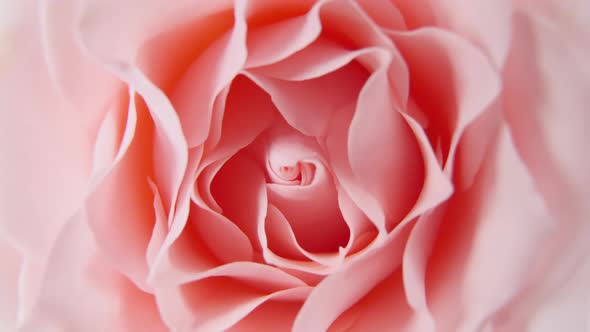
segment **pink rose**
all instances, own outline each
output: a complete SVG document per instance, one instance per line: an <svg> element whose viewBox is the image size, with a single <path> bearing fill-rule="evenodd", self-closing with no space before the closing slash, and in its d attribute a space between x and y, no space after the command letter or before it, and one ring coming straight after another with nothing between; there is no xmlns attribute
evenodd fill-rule
<svg viewBox="0 0 590 332"><path fill-rule="evenodd" d="M7 331L45 331L584 331L590 327L590 222L590 155L587 148L590 121L589 6L585 1L431 0L234 1L88 0L32 1L12 1L0 29L0 142L2 150L0 204L0 320Z"/></svg>

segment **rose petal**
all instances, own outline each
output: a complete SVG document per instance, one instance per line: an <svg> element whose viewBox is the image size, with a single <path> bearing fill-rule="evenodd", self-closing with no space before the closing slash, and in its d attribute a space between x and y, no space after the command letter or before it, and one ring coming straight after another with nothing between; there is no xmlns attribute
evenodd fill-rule
<svg viewBox="0 0 590 332"><path fill-rule="evenodd" d="M429 143L425 133L418 123L408 116L403 115L417 138L424 159L425 179L421 192L416 204L408 215L405 220L420 216L410 234L403 256L403 280L406 296L410 307L424 315L424 319L431 320L426 301L425 279L428 259L431 253L434 237L437 233L442 210L438 209L435 213L428 210L434 209L443 203L453 192L453 187L450 181L443 172Z"/></svg>
<svg viewBox="0 0 590 332"><path fill-rule="evenodd" d="M431 26L435 24L435 18L431 2L426 0L422 1L412 0L392 0L391 2L397 7L399 11L403 16L404 21L408 28L408 29L413 30L420 27L427 26Z"/></svg>
<svg viewBox="0 0 590 332"><path fill-rule="evenodd" d="M244 15L245 7L244 1L238 1L234 9L234 25L233 29L208 47L185 72L183 76L177 83L170 97L176 109L190 148L203 143L206 139L210 130L210 121L215 98L231 81L243 66L246 60L246 34L247 28Z"/></svg>
<svg viewBox="0 0 590 332"><path fill-rule="evenodd" d="M403 218L414 203L419 193L424 170L416 139L400 113L396 111L395 103L388 77L388 69L384 66L379 69L368 79L359 96L355 112L350 125L348 141L348 151L351 168L361 186L375 196L385 214L385 228L389 229Z"/></svg>
<svg viewBox="0 0 590 332"><path fill-rule="evenodd" d="M145 110L136 109L135 101L136 97L132 95L129 99L128 116L121 145L114 161L108 168L95 170L91 192L87 198L88 219L100 246L104 249L107 255L112 256L114 264L118 266L134 280L146 287L143 283L147 270L145 258L145 251L148 243L152 225L145 221L154 220L153 195L148 184L148 178L151 174L149 163L150 152L140 143L149 139L151 135L151 124ZM122 110L112 110L118 112Z"/></svg>
<svg viewBox="0 0 590 332"><path fill-rule="evenodd" d="M411 323L412 311L404 300L403 289L400 270L390 275L378 284L360 300L356 303L332 324L328 331L385 331L389 330L402 331L417 331L417 329L412 329ZM425 331L423 328L419 331Z"/></svg>
<svg viewBox="0 0 590 332"><path fill-rule="evenodd" d="M268 241L267 248L263 248L263 254L268 263L275 264L281 267L294 268L298 267L297 260L303 261L306 266L302 270L308 270L308 267L315 267L315 264L305 264L307 259L324 266L318 268L318 270L325 271L331 270L339 266L343 259L343 248L340 248L334 252L320 253L316 253L305 250L299 243L298 239L286 217L277 207L271 204L269 207L267 217L265 223L266 236ZM277 259L271 253L276 254L285 259ZM314 268L314 272L318 272Z"/></svg>
<svg viewBox="0 0 590 332"><path fill-rule="evenodd" d="M33 2L10 2L2 18L14 16L12 23L3 20L0 33L2 53L0 57L0 148L2 155L0 165L0 232L13 243L18 243L24 253L40 257L45 256L62 226L81 204L90 175L92 158L92 136L88 135L85 116L63 100L50 79L43 56L37 4Z"/></svg>
<svg viewBox="0 0 590 332"><path fill-rule="evenodd" d="M148 40L169 28L196 18L215 14L231 8L233 1L217 1L213 3L208 1L180 1L164 6L157 0L134 0L123 3L115 0L98 1L90 0L81 5L77 14L80 37L91 52L109 61L124 62L131 62L137 54L141 46Z"/></svg>
<svg viewBox="0 0 590 332"><path fill-rule="evenodd" d="M325 145L328 153L331 168L334 173L339 185L344 189L351 199L363 212L375 226L381 235L386 234L385 223L385 217L382 209L374 198L363 188L359 187L356 181L355 176L351 171L347 148L348 142L348 129L353 115L354 109L353 104L349 106L336 112L330 121L328 132Z"/></svg>
<svg viewBox="0 0 590 332"><path fill-rule="evenodd" d="M42 40L49 73L65 97L79 108L81 115L88 119L91 130L97 130L96 126L102 117L103 110L108 102L120 87L118 80L85 54L78 44L77 35L81 2L76 0L66 0L56 4L50 1L40 1L40 15Z"/></svg>
<svg viewBox="0 0 590 332"><path fill-rule="evenodd" d="M227 330L229 332L245 332L268 331L287 331L291 330L295 318L301 306L300 302L270 300L260 305L234 326Z"/></svg>
<svg viewBox="0 0 590 332"><path fill-rule="evenodd" d="M337 252L348 244L350 232L339 210L336 189L324 165L318 162L313 183L305 186L297 185L267 184L269 202L279 209L288 221L300 245L308 251L319 253ZM329 233L329 238L325 237Z"/></svg>
<svg viewBox="0 0 590 332"><path fill-rule="evenodd" d="M328 276L315 287L304 304L295 321L293 328L293 332L314 331L325 331L340 315L368 293L378 284L392 274L394 270L398 268L401 261L401 254L409 232L410 227L398 227L391 233L386 241L377 246L371 251L346 264L339 270Z"/></svg>
<svg viewBox="0 0 590 332"><path fill-rule="evenodd" d="M0 291L3 295L0 301L0 328L7 330L16 330L17 322L17 316L20 303L19 298L19 292L20 276L23 265L25 262L22 253L4 238L0 235L0 256L2 263L0 266Z"/></svg>
<svg viewBox="0 0 590 332"><path fill-rule="evenodd" d="M355 99L361 86L365 80L366 72L357 64L352 64L318 78L297 82L280 80L252 73L246 74L269 94L281 114L292 127L309 136L320 136L325 135L326 128L332 113Z"/></svg>
<svg viewBox="0 0 590 332"><path fill-rule="evenodd" d="M320 36L303 49L292 55L280 61L274 62L267 65L254 68L248 68L248 72L266 77L270 77L281 80L290 81L301 81L315 79L324 76L341 68L352 61L359 53L368 51L366 49L351 51L334 41L324 36Z"/></svg>
<svg viewBox="0 0 590 332"><path fill-rule="evenodd" d="M321 30L321 26L319 14L320 9L326 1L321 0L316 2L310 10L304 15L286 19L282 19L274 24L269 24L257 29L253 29L248 35L248 48L249 52L247 61L245 67L248 68L266 65L282 60L302 49L303 49L319 36ZM268 8L264 8L264 15L267 16L272 13L272 9ZM254 7L249 9L254 13L262 9ZM280 11L283 11L290 7L284 3Z"/></svg>
<svg viewBox="0 0 590 332"><path fill-rule="evenodd" d="M84 217L84 212L80 212L68 221L50 254L47 273L43 280L43 287L33 315L25 323L23 327L25 331L36 331L43 327L70 330L96 331L101 330L124 331L131 327L143 326L148 331L165 331L157 313L153 297L138 290L133 284L111 268L98 254L99 250ZM62 290L68 288L68 293Z"/></svg>
<svg viewBox="0 0 590 332"><path fill-rule="evenodd" d="M445 168L448 173L452 175L457 146L465 128L490 107L499 94L501 86L500 78L497 72L481 52L470 44L453 34L437 28L425 28L408 32L396 32L390 34L403 55L408 65L412 79L411 89L414 100L428 116L430 120L429 131L436 131L448 151ZM444 77L444 80L432 79L433 72L438 73L438 77Z"/></svg>
<svg viewBox="0 0 590 332"><path fill-rule="evenodd" d="M444 259L445 268L450 275L437 272L437 268L432 268L432 277L429 281L433 292L428 295L432 300L431 308L438 324L462 331L469 331L479 328L526 285L529 270L540 246L550 233L554 225L551 221L530 176L516 153L507 129L503 127L494 148L484 163L484 167L472 190L458 196L451 203L444 228L466 227L457 233L460 239L447 238L441 233L441 241L451 241L458 244L453 248L437 248L434 260ZM455 317L445 307L460 305L463 317ZM447 298L449 292L456 293L456 289L461 289L461 294L455 301ZM452 260L448 255L457 255Z"/></svg>
<svg viewBox="0 0 590 332"><path fill-rule="evenodd" d="M166 237L168 229L167 217L162 202L158 189L155 183L148 178L148 183L154 196L153 205L155 213L155 219L151 237L148 243L146 251L146 257L148 265L152 265Z"/></svg>
<svg viewBox="0 0 590 332"><path fill-rule="evenodd" d="M486 52L495 68L498 69L502 68L508 54L510 48L512 15L512 1L506 0L488 0L475 2L467 0L456 0L444 1L430 0L428 3L432 10L436 19L436 25L452 31L459 34L480 47Z"/></svg>
<svg viewBox="0 0 590 332"><path fill-rule="evenodd" d="M257 232L257 225L263 221L266 215L267 203L267 195L264 174L262 168L257 164L245 153L238 153L231 158L220 170L213 181L211 188L213 197L215 198L222 210L223 216L237 226L250 240L250 245L254 248L260 248L260 243ZM221 244L212 242L212 246ZM204 237L208 233L203 233Z"/></svg>
<svg viewBox="0 0 590 332"><path fill-rule="evenodd" d="M399 9L392 1L382 0L357 0L357 2L372 20L383 29L405 30L406 26L403 16Z"/></svg>
<svg viewBox="0 0 590 332"><path fill-rule="evenodd" d="M164 315L169 317L165 319L169 327L174 330L183 330L188 329L196 331L221 331L226 330L237 323L257 308L269 300L302 301L308 294L310 290L307 286L274 291L259 290L232 278L224 277L212 277L196 282L190 283L178 289L159 294L159 303L165 310Z"/></svg>
<svg viewBox="0 0 590 332"><path fill-rule="evenodd" d="M338 188L338 205L343 218L350 229L350 236L349 241L343 253L346 254L353 254L364 247L362 245L366 245L365 241L376 235L376 229L373 224L369 221L367 217L352 200L348 194L342 189L342 188Z"/></svg>
<svg viewBox="0 0 590 332"><path fill-rule="evenodd" d="M552 22L537 18L525 12L519 12L515 17L515 29L514 46L503 75L506 81L506 101L505 114L518 151L532 174L552 214L575 229L575 224L587 222L590 212L587 202L590 197L590 177L587 171L590 166L590 158L587 152L588 131L587 126L590 121L587 106L590 102L587 91L590 86L590 69L583 55L586 50L581 48L582 42L578 42L574 35L564 34Z"/></svg>

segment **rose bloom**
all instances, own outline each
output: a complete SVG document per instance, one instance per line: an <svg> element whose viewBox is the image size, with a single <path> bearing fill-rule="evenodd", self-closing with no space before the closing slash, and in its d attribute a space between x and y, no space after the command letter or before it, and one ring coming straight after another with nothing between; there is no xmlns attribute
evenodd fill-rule
<svg viewBox="0 0 590 332"><path fill-rule="evenodd" d="M229 1L100 0L21 1L3 2L0 30L0 294L2 331L419 331L588 331L590 312L590 172L589 133L590 117L590 6L587 1L513 0L241 0Z"/></svg>

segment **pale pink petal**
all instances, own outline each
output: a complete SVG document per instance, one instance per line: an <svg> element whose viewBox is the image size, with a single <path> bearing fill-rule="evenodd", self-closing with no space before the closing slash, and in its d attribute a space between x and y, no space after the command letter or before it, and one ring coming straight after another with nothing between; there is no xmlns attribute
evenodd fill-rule
<svg viewBox="0 0 590 332"><path fill-rule="evenodd" d="M2 296L0 299L0 329L7 330L15 330L17 325L17 316L19 304L19 296L18 292L19 288L21 270L25 261L21 252L0 235L0 263L0 292Z"/></svg>
<svg viewBox="0 0 590 332"><path fill-rule="evenodd" d="M364 49L353 51L348 50L344 46L337 43L324 36L320 36L312 43L300 51L283 60L272 63L267 65L254 68L248 68L247 72L281 80L292 81L303 81L318 78L341 68L352 61L360 53L366 52L371 50Z"/></svg>
<svg viewBox="0 0 590 332"><path fill-rule="evenodd" d="M182 77L177 83L171 95L171 99L177 111L190 148L203 143L209 134L211 116L215 98L223 89L227 87L245 63L247 54L246 47L246 34L247 28L244 15L245 7L244 1L238 1L234 11L234 28L212 43L195 61L185 72Z"/></svg>
<svg viewBox="0 0 590 332"><path fill-rule="evenodd" d="M155 183L148 178L148 182L154 196L153 205L155 216L154 226L146 250L146 258L149 266L153 265L156 257L166 237L168 230L167 218L158 189Z"/></svg>
<svg viewBox="0 0 590 332"><path fill-rule="evenodd" d="M189 162L183 182L179 191L177 204L175 213L172 219L168 219L168 231L164 240L152 264L149 277L148 277L150 284L167 283L183 274L183 271L190 271L206 269L216 266L219 264L199 238L198 234L192 229L185 231L185 227L189 218L192 203L191 196L195 176L199 162L202 156L203 148L198 147L189 150Z"/></svg>
<svg viewBox="0 0 590 332"><path fill-rule="evenodd" d="M203 243L220 262L247 261L252 260L253 250L253 246L249 239L241 229L231 220L224 216L199 206L192 205L187 226L193 228L202 240Z"/></svg>
<svg viewBox="0 0 590 332"><path fill-rule="evenodd" d="M222 210L222 215L239 228L249 240L251 248L260 248L257 230L258 224L262 222L266 216L267 202L267 197L264 174L261 166L254 161L245 153L238 153L231 158L218 172L211 185L212 194ZM201 236L208 236L205 231ZM227 243L228 246L233 244Z"/></svg>
<svg viewBox="0 0 590 332"><path fill-rule="evenodd" d="M41 29L37 16L38 10L36 1L10 3L7 10L14 6L14 22L9 24L3 21L1 26L0 85L0 184L0 232L14 243L18 243L24 254L44 256L64 223L82 203L92 164L92 135L88 134L84 115L62 99L49 76L43 56L43 50L39 33ZM4 13L3 17L9 17L11 12Z"/></svg>
<svg viewBox="0 0 590 332"><path fill-rule="evenodd" d="M179 189L187 167L188 155L187 143L182 131L178 116L165 94L157 87L140 71L128 63L104 63L116 75L125 82L142 97L146 104L154 124L154 132L152 144L152 159L154 176L153 180L158 186L163 198L164 207L173 215Z"/></svg>
<svg viewBox="0 0 590 332"><path fill-rule="evenodd" d="M135 285L114 270L99 254L99 250L84 217L84 212L80 212L70 219L62 231L55 246L50 253L47 274L44 278L39 300L36 304L34 313L23 325L23 331L38 331L42 328L51 327L63 330L103 331L126 331L128 327L143 324L148 331L164 331L164 327L156 312L155 301L153 297L138 290Z"/></svg>
<svg viewBox="0 0 590 332"><path fill-rule="evenodd" d="M499 74L490 64L482 52L456 35L437 28L425 28L408 32L394 32L390 34L403 55L410 69L412 97L419 107L426 113L430 120L428 131L430 135L434 134L442 139L446 154L445 170L452 175L457 146L466 127L491 106L500 93L501 84ZM437 73L437 79L433 79L433 73Z"/></svg>
<svg viewBox="0 0 590 332"><path fill-rule="evenodd" d="M575 34L565 34L555 22L533 16L525 12L519 12L515 15L513 48L503 76L506 82L505 107L505 114L518 151L532 175L552 214L563 224L562 231L567 228L573 235L579 225L587 222L590 215L590 209L587 203L590 198L590 156L587 152L587 142L590 137L587 127L590 120L588 109L590 102L590 96L587 92L590 87L590 67L585 56L587 50L583 48L584 42ZM560 246L564 248L568 240L564 240Z"/></svg>
<svg viewBox="0 0 590 332"><path fill-rule="evenodd" d="M424 159L425 179L420 195L415 205L405 220L412 220L410 219L420 216L410 234L403 256L403 280L405 291L409 306L425 316L429 316L426 299L425 281L428 257L431 253L433 243L438 230L442 210L436 208L453 194L453 186L442 170L423 130L418 123L408 116L404 116L417 138Z"/></svg>
<svg viewBox="0 0 590 332"><path fill-rule="evenodd" d="M293 332L316 331L325 331L343 313L368 293L378 284L389 276L400 266L402 253L409 231L410 227L397 227L389 236L386 241L376 246L370 251L354 260L343 265L341 269L328 276L315 287L304 304L295 321Z"/></svg>
<svg viewBox="0 0 590 332"><path fill-rule="evenodd" d="M446 222L443 227L461 227L466 222L471 223L460 233L465 238L450 241L461 241L462 250L468 254L457 255L464 257L446 260L448 275L434 273L430 289L439 291L431 292L432 310L438 324L445 326L456 326L452 329L467 331L482 328L487 321L525 287L533 261L554 226L547 212L530 176L516 152L507 129L503 128L484 164L484 168L471 191L458 197L455 205L452 201L446 218L458 220ZM461 290L454 305L460 305L461 317L448 315L449 298L443 300L450 291L456 293L457 287ZM452 249L440 255L438 259L454 254Z"/></svg>
<svg viewBox="0 0 590 332"><path fill-rule="evenodd" d="M523 297L519 297L515 303L504 310L493 324L494 330L499 332L522 331L531 331L547 332L563 329L571 331L587 331L590 327L590 279L590 262L587 252L573 270L569 269L556 284L544 282L541 287L535 287ZM552 270L550 274L556 274Z"/></svg>
<svg viewBox="0 0 590 332"><path fill-rule="evenodd" d="M330 175L323 164L319 163L316 167L315 177L312 183L308 185L287 185L271 183L267 185L269 202L279 209L288 221L298 241L302 247L311 252L321 253L338 252L340 248L344 248L348 242L350 232L340 212L336 190Z"/></svg>
<svg viewBox="0 0 590 332"><path fill-rule="evenodd" d="M198 18L216 14L222 11L231 10L232 1L226 0L212 2L208 1L198 1L184 0L164 5L159 0L133 0L122 3L116 0L110 0L102 1L90 0L79 3L78 11L76 16L80 37L91 52L111 61L132 62L143 44L147 41L168 29L172 29L178 25Z"/></svg>
<svg viewBox="0 0 590 332"><path fill-rule="evenodd" d="M298 261L301 261L303 270L311 272L325 273L338 267L343 262L343 248L339 248L333 252L319 253L311 252L302 247L288 220L275 205L270 205L265 223L267 243L266 248L263 248L263 255L268 263L275 264L280 267L293 268L298 268ZM317 263L317 264L309 264L309 261ZM275 259L278 255L282 259Z"/></svg>
<svg viewBox="0 0 590 332"><path fill-rule="evenodd" d="M269 251L283 258L294 260L300 260L305 261L307 258L304 251L297 242L297 240L289 223L285 218L281 211L271 204L269 204L266 218L265 219L265 239L262 246L263 254L267 262L278 266L282 265L278 262L274 262L271 257L266 257L268 256L266 252Z"/></svg>
<svg viewBox="0 0 590 332"><path fill-rule="evenodd" d="M202 162L205 166L212 161L216 161L230 156L252 143L264 130L268 128L277 114L277 110L270 97L265 91L243 75L239 75L232 82L225 102L220 129L219 139L210 151L206 152Z"/></svg>
<svg viewBox="0 0 590 332"><path fill-rule="evenodd" d="M238 323L229 329L228 332L248 332L271 331L287 331L291 330L295 318L301 306L301 302L285 301L269 300L262 304L251 312Z"/></svg>
<svg viewBox="0 0 590 332"><path fill-rule="evenodd" d="M187 284L179 288L161 292L158 296L160 305L171 316L166 320L171 330L214 331L221 331L226 330L237 323L265 302L273 299L277 300L302 302L308 295L311 289L305 286L280 290L258 289L253 285L246 284L236 279L228 277L212 277Z"/></svg>
<svg viewBox="0 0 590 332"><path fill-rule="evenodd" d="M354 203L358 206L374 225L382 236L386 233L384 212L379 204L365 189L358 186L354 175L351 169L348 154L348 130L354 111L354 105L347 105L349 106L336 112L330 121L328 132L325 144L331 168L339 184L346 192Z"/></svg>
<svg viewBox="0 0 590 332"><path fill-rule="evenodd" d="M222 0L214 3L207 2L203 3L193 2L187 6L198 6L198 10L189 9L183 15L194 16L186 20L179 20L170 25L156 27L157 34L152 35L150 31L144 29L142 38L147 38L138 49L135 63L155 84L167 93L171 93L178 82L195 61L218 39L222 38L232 27L234 23L233 9L231 7L231 1ZM176 2L165 8L169 8L182 3Z"/></svg>
<svg viewBox="0 0 590 332"><path fill-rule="evenodd" d="M150 285L153 285L155 290L161 287L167 287L178 284L185 280L190 279L195 273L201 273L222 265L222 261L210 249L207 242L201 238L196 222L189 222L194 216L194 212L198 210L193 207L194 211L189 215L184 225L176 221L171 227L153 262L148 279ZM225 236L225 239L230 239L235 241L234 236L239 240L237 248L245 244L245 251L238 254L242 256L251 256L251 250L247 239L235 225L225 219L221 222L208 214L202 221L206 225L212 225L211 230L216 232L210 236L213 240ZM231 251L220 257L232 259L236 258L236 253ZM220 244L220 250L226 247Z"/></svg>
<svg viewBox="0 0 590 332"><path fill-rule="evenodd" d="M482 48L496 69L502 69L510 48L512 15L513 1L507 0L484 0L480 1L460 0L450 0L446 1L428 0L429 5L432 9L436 21L435 25L447 29L456 33Z"/></svg>
<svg viewBox="0 0 590 332"><path fill-rule="evenodd" d="M153 205L153 194L148 183L148 178L151 174L150 161L150 151L147 151L143 142L151 140L151 122L145 109L137 109L135 104L136 98L133 94L129 99L129 103L127 111L116 109L112 112L128 113L121 144L116 158L108 169L95 169L94 184L92 190L86 200L86 206L88 210L88 219L99 244L107 256L113 258L113 263L119 267L135 281L143 284L147 271L147 264L145 258L145 253L153 225L149 220L155 220Z"/></svg>
<svg viewBox="0 0 590 332"><path fill-rule="evenodd" d="M392 89L390 92L397 106L401 106L406 104L409 93L409 82L408 69L402 56L394 44L384 31L356 2L348 1L341 2L337 1L328 3L322 13L324 14L322 22L324 29L329 37L346 46L356 49L360 49L374 47L389 55L388 63L390 70L388 74ZM372 72L375 71L383 65L383 61L370 59L359 61Z"/></svg>
<svg viewBox="0 0 590 332"><path fill-rule="evenodd" d="M204 144L204 154L214 149L218 145L220 140L221 140L223 124L225 116L225 112L227 104L227 99L230 91L231 85L222 90L216 97L213 106L211 118L211 125L209 134ZM256 94L256 96L260 96L260 94ZM259 100L258 97L254 99ZM200 166L200 168L204 166Z"/></svg>
<svg viewBox="0 0 590 332"><path fill-rule="evenodd" d="M194 187L191 194L194 201L201 201L214 211L221 213L221 209L211 193L211 185L214 178L229 158L243 148L249 145L266 129L277 114L274 106L268 95L245 77L239 75L232 84L230 89L226 89L228 95L227 99L223 98L222 105L228 109L218 110L214 114L220 114L219 124L212 127L212 133L217 132L217 137L212 139L209 137L206 143L206 150L197 172ZM254 233L249 234L250 238L255 238ZM253 241L253 245L257 246L257 241ZM219 101L221 95L219 95L217 101Z"/></svg>
<svg viewBox="0 0 590 332"><path fill-rule="evenodd" d="M451 166L454 166L453 175L454 183L459 190L463 190L469 188L476 179L485 158L491 148L493 148L493 142L503 120L502 111L502 100L499 98L494 102L466 128L458 144L456 151L456 162Z"/></svg>
<svg viewBox="0 0 590 332"><path fill-rule="evenodd" d="M306 135L315 136L325 135L328 123L332 114L337 110L354 101L363 83L366 79L366 71L357 64L351 64L340 69L318 78L301 81L287 81L250 73L245 73L272 97L274 103L281 114L291 126Z"/></svg>
<svg viewBox="0 0 590 332"><path fill-rule="evenodd" d="M382 67L368 79L359 96L355 112L350 125L348 143L348 151L351 168L357 179L359 185L375 196L385 214L385 228L390 229L402 219L408 212L417 199L424 176L424 165L416 139L409 126L400 113L396 111L395 100L391 93L392 88L389 83L387 67Z"/></svg>
<svg viewBox="0 0 590 332"><path fill-rule="evenodd" d="M369 221L367 217L352 200L346 192L342 188L338 188L338 205L343 218L350 229L350 237L347 245L344 251L345 254L353 254L368 244L366 241L370 241L376 234L376 229L373 224Z"/></svg>
<svg viewBox="0 0 590 332"><path fill-rule="evenodd" d="M431 26L435 24L435 15L433 11L433 8L429 0L390 0L399 10L402 13L404 21L408 29L415 29L421 27L427 26Z"/></svg>
<svg viewBox="0 0 590 332"><path fill-rule="evenodd" d="M114 94L120 89L121 83L111 74L104 70L100 64L88 57L80 47L78 38L79 18L83 3L78 0L65 0L58 4L51 1L40 1L40 20L44 55L46 59L49 73L66 99L77 107L82 116L86 118L89 131L95 131L98 123L103 116L103 110Z"/></svg>
<svg viewBox="0 0 590 332"><path fill-rule="evenodd" d="M262 255L266 263L274 265L302 279L311 284L316 284L322 278L318 276L324 276L332 272L339 267L342 261L343 249L336 253L321 254L308 252L300 246L294 233L284 215L273 205L269 204L266 220L258 226L258 235L260 239L262 248Z"/></svg>
<svg viewBox="0 0 590 332"><path fill-rule="evenodd" d="M403 15L398 7L396 7L393 1L383 0L357 0L358 4L377 25L384 29L401 30L405 30L406 26Z"/></svg>
<svg viewBox="0 0 590 332"><path fill-rule="evenodd" d="M411 329L412 310L410 309L405 301L403 288L400 271L398 270L387 277L376 286L333 323L328 331L348 331L352 332L371 331L418 331ZM419 331L426 331L422 329Z"/></svg>
<svg viewBox="0 0 590 332"><path fill-rule="evenodd" d="M227 157L215 161L203 168L198 175L198 179L195 179L194 187L191 193L191 200L194 202L201 202L214 211L221 214L222 210L211 193L211 184L215 177L219 171L231 157Z"/></svg>
<svg viewBox="0 0 590 332"><path fill-rule="evenodd" d="M265 264L243 261L239 261L222 265L203 271L190 274L186 274L182 280L176 280L180 284L184 284L198 281L213 277L231 277L244 283L252 285L259 289L264 289L272 292L284 289L307 286L307 284L298 278L279 269Z"/></svg>
<svg viewBox="0 0 590 332"><path fill-rule="evenodd" d="M273 63L282 60L306 47L318 37L322 29L319 14L321 6L327 1L321 0L316 2L312 8L304 15L283 19L277 22L253 29L248 35L247 47L249 52L245 68L261 66ZM256 15L257 11L265 10L265 16L272 12L272 8L265 8L255 1L253 1L250 8L251 14ZM283 5L282 11L290 6Z"/></svg>

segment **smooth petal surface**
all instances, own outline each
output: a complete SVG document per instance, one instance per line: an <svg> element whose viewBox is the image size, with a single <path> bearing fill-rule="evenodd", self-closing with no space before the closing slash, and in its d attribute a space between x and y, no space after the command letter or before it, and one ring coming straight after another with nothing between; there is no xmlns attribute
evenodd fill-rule
<svg viewBox="0 0 590 332"><path fill-rule="evenodd" d="M416 200L424 174L423 165L416 140L405 120L400 113L396 111L395 102L387 76L387 67L382 67L369 78L361 91L357 103L355 112L351 121L348 140L348 153L352 171L358 180L358 184L375 196L386 217L385 225L388 230L404 217ZM384 148L388 151L383 151L374 147Z"/></svg>
<svg viewBox="0 0 590 332"><path fill-rule="evenodd" d="M316 286L303 306L297 317L293 328L293 332L314 331L325 331L340 315L368 293L379 283L390 275L401 264L401 252L406 242L410 227L402 227L389 236L387 241L375 247L371 252L344 266L338 271L327 277ZM348 290L343 293L343 289Z"/></svg>
<svg viewBox="0 0 590 332"><path fill-rule="evenodd" d="M424 28L415 31L390 33L393 39L403 55L408 65L412 79L411 88L413 99L429 118L429 126L428 131L433 141L441 140L444 150L446 171L451 175L454 169L455 155L458 143L465 129L493 103L500 93L501 85L500 76L479 50L454 34L435 28ZM445 79L431 79L434 72Z"/></svg>
<svg viewBox="0 0 590 332"><path fill-rule="evenodd" d="M0 291L3 295L0 301L0 328L4 330L16 330L18 315L19 296L18 292L20 275L23 267L24 257L20 252L4 239L0 240L0 255L2 263L0 266Z"/></svg>
<svg viewBox="0 0 590 332"><path fill-rule="evenodd" d="M195 61L186 71L183 76L177 83L170 97L179 116L189 147L193 147L202 144L206 139L209 133L211 116L215 98L232 80L243 66L246 60L247 53L246 46L246 35L247 27L244 16L245 2L239 0L234 10L234 27L211 45Z"/></svg>
<svg viewBox="0 0 590 332"><path fill-rule="evenodd" d="M50 254L47 276L43 278L43 284L34 314L24 323L23 331L37 331L41 329L99 331L109 330L116 331L126 331L131 327L136 328L140 326L147 331L164 331L164 327L157 314L154 298L138 290L132 283L110 267L101 256L85 219L84 212L80 212L68 221ZM62 291L68 289L67 293Z"/></svg>
<svg viewBox="0 0 590 332"><path fill-rule="evenodd" d="M487 157L483 171L470 191L458 195L449 202L448 212L442 225L444 230L439 236L438 244L434 249L434 255L430 262L430 273L427 280L429 302L438 328L449 330L470 331L481 328L526 285L533 259L541 248L554 226L532 181L515 150L507 129L503 128L495 142L493 153ZM449 308L460 305L462 310L456 311ZM461 289L461 295L457 297L456 289ZM455 293L455 299L448 298Z"/></svg>
<svg viewBox="0 0 590 332"><path fill-rule="evenodd" d="M586 203L590 197L590 178L587 170L590 166L590 158L586 150L585 143L589 138L586 128L590 120L587 106L590 101L586 92L590 86L590 68L583 56L583 41L578 41L577 35L566 35L552 22L531 15L523 11L515 15L515 29L514 46L504 73L507 88L505 114L518 150L534 177L552 213L568 224L581 222L590 216L590 211Z"/></svg>
<svg viewBox="0 0 590 332"><path fill-rule="evenodd" d="M92 139L86 132L83 116L61 99L59 93L54 87L45 66L39 31L40 27L35 15L37 8L32 2L23 2L14 6L16 18L9 24L3 21L1 48L7 50L1 55L0 76L0 147L1 154L0 179L2 185L0 192L0 226L3 234L22 247L23 251L41 255L48 250L61 227L80 205L89 179L92 159Z"/></svg>
<svg viewBox="0 0 590 332"><path fill-rule="evenodd" d="M203 1L196 3L192 1L180 1L173 4L162 5L161 1L130 1L123 4L118 1L100 1L88 0L79 9L77 17L81 37L91 52L111 61L120 61L129 62L133 60L143 43L165 30L195 18L214 14L224 10L231 9L231 1L218 1L214 3ZM199 11L191 10L198 6Z"/></svg>
<svg viewBox="0 0 590 332"><path fill-rule="evenodd" d="M97 238L99 244L112 259L115 264L137 282L143 284L147 273L147 264L145 260L145 253L156 216L153 205L153 193L149 185L148 178L152 176L152 171L150 163L151 151L142 142L151 141L152 131L152 125L146 110L136 108L136 97L132 92L126 109L115 108L111 110L120 121L126 121L123 129L122 138L116 157L106 169L95 169L94 186L86 201L86 206L88 210L88 220ZM104 126L110 125L105 121Z"/></svg>
<svg viewBox="0 0 590 332"><path fill-rule="evenodd" d="M78 0L66 0L58 4L51 1L40 1L40 17L43 49L49 73L64 98L77 107L81 117L87 119L86 125L90 132L96 131L98 123L103 116L102 112L106 105L112 97L120 88L120 82L111 74L104 70L101 64L88 57L80 46L79 33L79 20L84 1Z"/></svg>
<svg viewBox="0 0 590 332"><path fill-rule="evenodd" d="M425 282L428 258L431 253L433 243L439 227L441 215L444 210L439 207L453 194L453 185L444 173L436 159L435 155L421 126L408 116L403 116L413 130L421 149L424 161L425 179L421 192L416 204L406 218L406 220L417 217L418 219L409 236L403 256L403 270L402 274L404 287L409 306L426 317L431 329L433 324L427 305Z"/></svg>
<svg viewBox="0 0 590 332"><path fill-rule="evenodd" d="M462 36L469 40L483 49L496 69L501 69L509 52L511 37L512 9L512 1L508 0L488 0L475 2L467 0L457 0L443 1L429 0L428 3L431 7L438 26L445 28Z"/></svg>
<svg viewBox="0 0 590 332"><path fill-rule="evenodd" d="M185 312L184 317L180 317L171 322L171 329L189 329L197 331L217 331L226 330L237 323L267 301L271 299L302 302L309 293L310 288L306 286L282 290L272 287L258 289L233 278L225 277L212 277L185 285L170 297L162 296L159 301L162 306L166 306L168 311L178 305L183 308L175 311L175 316L180 312ZM173 303L177 301L179 295L182 302ZM168 299L174 301L169 303Z"/></svg>

